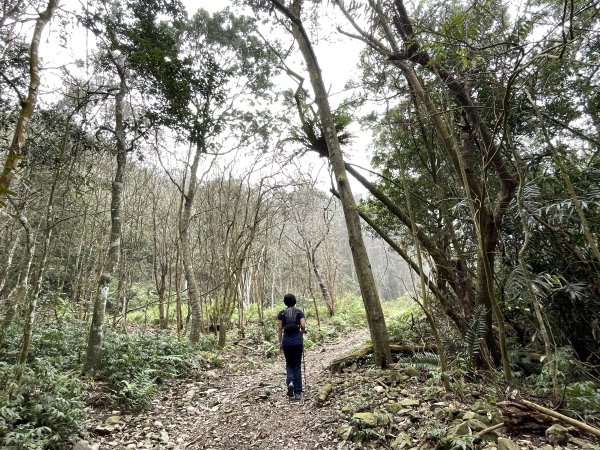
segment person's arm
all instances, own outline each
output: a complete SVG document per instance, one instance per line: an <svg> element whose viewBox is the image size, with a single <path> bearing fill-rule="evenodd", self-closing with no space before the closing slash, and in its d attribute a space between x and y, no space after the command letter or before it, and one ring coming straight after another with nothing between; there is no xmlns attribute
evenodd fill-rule
<svg viewBox="0 0 600 450"><path fill-rule="evenodd" d="M306 333L305 324L305 318L303 317L301 318L300 319L300 328L302 333Z"/></svg>
<svg viewBox="0 0 600 450"><path fill-rule="evenodd" d="M282 320L278 320L278 337L279 347L281 350L282 346L282 333L283 329Z"/></svg>

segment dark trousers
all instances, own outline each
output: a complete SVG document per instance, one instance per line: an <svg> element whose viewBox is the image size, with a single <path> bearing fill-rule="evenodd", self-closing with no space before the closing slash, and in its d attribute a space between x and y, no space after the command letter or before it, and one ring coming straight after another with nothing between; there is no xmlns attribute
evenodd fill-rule
<svg viewBox="0 0 600 450"><path fill-rule="evenodd" d="M302 391L302 385L301 364L303 352L303 344L298 345L284 346L283 350L286 361L286 385L293 381L294 388L294 392L299 395Z"/></svg>

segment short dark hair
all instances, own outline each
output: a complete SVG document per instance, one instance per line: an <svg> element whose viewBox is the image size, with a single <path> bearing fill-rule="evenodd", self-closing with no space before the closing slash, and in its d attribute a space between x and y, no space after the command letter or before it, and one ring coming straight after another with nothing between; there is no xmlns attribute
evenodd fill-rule
<svg viewBox="0 0 600 450"><path fill-rule="evenodd" d="M292 294L288 294L284 295L284 304L287 306L294 306L296 303L296 297Z"/></svg>

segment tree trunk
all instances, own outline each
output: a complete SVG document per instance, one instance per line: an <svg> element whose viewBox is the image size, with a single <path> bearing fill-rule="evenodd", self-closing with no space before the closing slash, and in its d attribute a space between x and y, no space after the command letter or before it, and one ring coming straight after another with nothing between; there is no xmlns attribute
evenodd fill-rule
<svg viewBox="0 0 600 450"><path fill-rule="evenodd" d="M319 286L322 296L327 308L329 317L333 317L334 313L333 304L331 297L319 268L316 258L315 252L311 252L307 250L314 275Z"/></svg>
<svg viewBox="0 0 600 450"><path fill-rule="evenodd" d="M289 10L276 0L271 0L276 8L284 13L293 23L293 33L306 63L318 108L322 128L324 132L330 160L336 179L337 187L340 195L349 237L349 242L366 314L374 350L374 362L381 367L386 367L392 362L388 335L384 317L376 286L362 234L357 206L353 196L346 172L345 165L330 106L328 96L317 60L300 18L302 0L297 0L292 4L293 12Z"/></svg>
<svg viewBox="0 0 600 450"><path fill-rule="evenodd" d="M121 219L122 213L121 209L123 194L124 173L127 159L123 118L123 105L127 87L126 88L124 68L119 67L120 85L115 98L115 111L116 157L117 165L111 193L111 226L109 246L105 267L100 276L97 285L91 325L88 340L84 368L84 372L89 373L97 369L101 361L101 353L104 335L104 322L106 306L111 281L120 259L121 235L122 224Z"/></svg>
<svg viewBox="0 0 600 450"><path fill-rule="evenodd" d="M201 307L196 280L193 268L190 237L189 232L190 223L197 184L197 172L202 149L197 145L195 151L190 173L188 188L184 196L184 203L179 226L181 246L182 263L187 284L188 302L190 309L187 315L191 314L192 319L189 339L193 343L199 342L202 324L202 314Z"/></svg>
<svg viewBox="0 0 600 450"><path fill-rule="evenodd" d="M24 328L20 354L17 361L15 377L15 385L19 386L21 381L31 344L38 302L47 265L49 251L54 225L54 203L56 191L61 175L60 165L56 170L50 191L46 208L45 229L43 247L38 269L31 294L27 316ZM66 121L59 159L63 159L68 143L68 138L72 115L69 115Z"/></svg>
<svg viewBox="0 0 600 450"><path fill-rule="evenodd" d="M42 32L54 13L59 4L59 0L49 0L46 10L41 13L37 19L30 47L29 60L29 73L30 77L27 97L21 101L21 107L12 141L8 151L3 170L0 176L0 208L4 203L4 199L10 192L10 186L19 162L22 157L22 149L37 100L38 90L40 84L39 67L39 48Z"/></svg>
<svg viewBox="0 0 600 450"><path fill-rule="evenodd" d="M12 267L12 263L14 258L15 251L19 244L20 236L20 232L19 230L14 238L13 244L7 258L6 263L4 274L0 283L0 298L4 298L4 294L7 289L8 284L7 283Z"/></svg>
<svg viewBox="0 0 600 450"><path fill-rule="evenodd" d="M7 332L14 319L18 306L27 298L27 294L29 290L29 279L33 260L35 252L35 240L32 234L32 230L27 220L24 216L20 215L17 217L25 231L26 241L26 256L23 271L20 275L16 286L9 294L7 304L5 307L6 311L0 332L0 345L2 345Z"/></svg>

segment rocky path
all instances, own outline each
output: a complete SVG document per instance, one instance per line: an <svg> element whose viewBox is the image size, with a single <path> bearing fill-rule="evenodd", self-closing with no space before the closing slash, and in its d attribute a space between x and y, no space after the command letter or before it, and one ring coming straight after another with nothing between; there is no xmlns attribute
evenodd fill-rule
<svg viewBox="0 0 600 450"><path fill-rule="evenodd" d="M364 330L347 335L343 342L331 343L306 353L306 375L307 383L304 399L300 401L291 400L284 394L285 364L282 354L275 363L266 362L249 350L244 354L235 356L255 367L238 372L233 371L235 365L231 364L223 369L204 373L196 380L177 381L155 398L151 410L136 416L126 416L114 411L110 416L106 414L93 416L89 427L97 433L89 440L99 445L99 449L153 449L157 448L223 450L269 449L278 450L338 449L338 440L335 433L340 413L327 406L319 407L315 401L319 388L329 378L328 367L332 360L363 344L369 335Z"/></svg>

